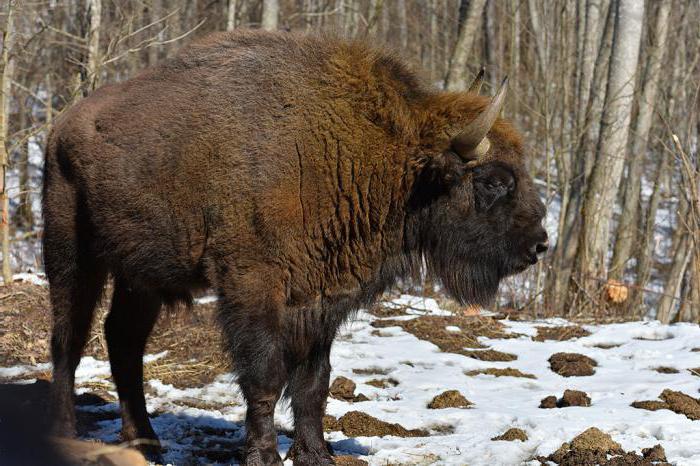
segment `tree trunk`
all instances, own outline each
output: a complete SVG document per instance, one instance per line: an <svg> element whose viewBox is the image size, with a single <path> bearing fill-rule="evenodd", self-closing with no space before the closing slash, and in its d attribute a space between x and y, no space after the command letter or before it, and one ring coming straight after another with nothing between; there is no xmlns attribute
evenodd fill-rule
<svg viewBox="0 0 700 466"><path fill-rule="evenodd" d="M468 79L467 64L470 52L475 40L486 0L470 0L464 20L459 29L457 41L453 49L445 81L445 87L449 90L462 90L466 88Z"/></svg>
<svg viewBox="0 0 700 466"><path fill-rule="evenodd" d="M226 31L234 31L236 24L236 12L237 0L228 0L227 14Z"/></svg>
<svg viewBox="0 0 700 466"><path fill-rule="evenodd" d="M263 0L262 7L261 28L265 30L274 31L278 30L279 10L279 0Z"/></svg>
<svg viewBox="0 0 700 466"><path fill-rule="evenodd" d="M85 66L86 66L86 77L83 86L83 96L86 96L97 87L99 79L100 56L99 51L101 18L102 10L102 0L88 0L87 13L89 17L89 29L87 33L87 54Z"/></svg>
<svg viewBox="0 0 700 466"><path fill-rule="evenodd" d="M0 203L2 210L0 229L2 248L2 275L5 285L9 285L12 281L11 256L10 258L9 199L6 187L6 175L9 162L9 156L7 149L8 126L11 83L14 72L14 60L10 60L10 50L13 46L15 34L13 26L15 1L9 0L5 14L5 26L3 31L2 52L0 64L0 165L2 172L2 185L0 189Z"/></svg>
<svg viewBox="0 0 700 466"><path fill-rule="evenodd" d="M549 307L557 310L562 309L567 298L567 288L569 284L578 248L578 239L581 228L581 208L593 165L594 155L594 121L601 118L608 65L612 43L615 13L614 5L610 5L607 11L605 23L600 40L595 40L597 52L584 111L585 120L577 135L579 139L572 163L568 201L562 208L558 239L553 256L553 264L550 274L548 301Z"/></svg>
<svg viewBox="0 0 700 466"><path fill-rule="evenodd" d="M151 23L162 19L162 7L161 0L151 0L149 10ZM148 53L148 62L149 66L155 66L159 62L160 54L160 46L152 46L147 49ZM155 26L156 30L160 30L164 27L162 22ZM157 37L161 42L164 38L162 33L159 33Z"/></svg>
<svg viewBox="0 0 700 466"><path fill-rule="evenodd" d="M606 278L606 253L609 240L610 224L617 192L623 169L624 159L618 155L626 151L634 91L634 77L637 67L642 29L644 4L635 0L617 0L615 26L604 108L600 128L597 154L590 181L582 214L583 220L576 263L576 276L578 285L588 298L598 295L599 288L597 280ZM574 294L580 290L573 289Z"/></svg>
<svg viewBox="0 0 700 466"><path fill-rule="evenodd" d="M627 178L624 187L624 201L618 226L612 261L610 267L611 277L619 279L624 276L625 265L630 256L634 239L638 237L636 227L638 223L639 205L643 167L657 93L663 55L665 49L671 6L671 0L664 0L659 2L659 8L656 15L653 29L650 33L650 45L648 49L648 60L643 80L641 95L639 101L639 108L632 135L632 146Z"/></svg>
<svg viewBox="0 0 700 466"><path fill-rule="evenodd" d="M399 44L402 50L406 50L408 43L408 36L407 13L407 5L405 0L396 0L397 16L397 20L399 28Z"/></svg>

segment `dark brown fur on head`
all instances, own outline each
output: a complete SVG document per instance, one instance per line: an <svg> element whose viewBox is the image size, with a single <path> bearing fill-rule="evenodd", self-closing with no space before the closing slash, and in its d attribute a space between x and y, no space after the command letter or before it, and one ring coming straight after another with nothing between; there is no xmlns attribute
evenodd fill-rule
<svg viewBox="0 0 700 466"><path fill-rule="evenodd" d="M43 205L45 218L44 254L55 319L52 346L55 374L52 396L56 422L63 431L72 429L72 377L94 309L108 273L115 277L115 291L106 330L112 368L122 401L124 440L155 437L146 416L141 385L141 354L162 303L185 298L196 288L213 287L220 296L220 319L248 406L248 464L278 462L271 415L285 384L297 422L292 454L298 464L329 464L320 424L328 383L328 353L338 327L351 312L372 301L398 278L417 274L425 258L428 273L443 281L448 291L463 302L486 303L494 296L500 279L536 261L536 245L547 239L540 223L545 212L525 168L522 142L518 133L504 120L497 120L489 132L491 151L473 160L452 150L453 137L489 105L489 99L466 93L443 93L428 86L399 59L383 50L338 38L242 31L212 35L183 49L175 58L124 83L105 86L58 117L47 146Z"/></svg>

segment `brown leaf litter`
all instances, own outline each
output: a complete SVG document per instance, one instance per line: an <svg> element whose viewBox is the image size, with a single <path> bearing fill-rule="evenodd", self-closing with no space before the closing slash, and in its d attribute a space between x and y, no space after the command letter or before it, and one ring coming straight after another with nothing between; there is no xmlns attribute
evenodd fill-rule
<svg viewBox="0 0 700 466"><path fill-rule="evenodd" d="M422 340L428 341L436 345L441 351L465 355L476 359L498 361L508 361L517 359L517 356L489 349L478 341L479 337L498 339L516 338L522 335L506 332L503 324L494 319L487 317L441 316L421 316L407 320L385 319L372 322L373 327L380 328L398 326ZM461 331L455 332L447 330L448 326L459 327ZM469 348L474 350L483 349L482 351L469 351L464 348Z"/></svg>

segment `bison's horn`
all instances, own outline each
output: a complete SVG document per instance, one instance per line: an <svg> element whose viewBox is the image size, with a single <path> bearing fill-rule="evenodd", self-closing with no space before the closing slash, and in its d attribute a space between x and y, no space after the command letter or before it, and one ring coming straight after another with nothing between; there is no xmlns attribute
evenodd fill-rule
<svg viewBox="0 0 700 466"><path fill-rule="evenodd" d="M478 94L482 86L484 78L485 70L483 66L471 84L468 90L469 93L473 93Z"/></svg>
<svg viewBox="0 0 700 466"><path fill-rule="evenodd" d="M468 159L478 158L485 154L490 148L490 142L486 136L498 117L504 105L507 92L507 88L508 78L506 77L503 81L498 91L490 103L478 117L468 124L468 126L453 138L451 143L454 151L463 158Z"/></svg>

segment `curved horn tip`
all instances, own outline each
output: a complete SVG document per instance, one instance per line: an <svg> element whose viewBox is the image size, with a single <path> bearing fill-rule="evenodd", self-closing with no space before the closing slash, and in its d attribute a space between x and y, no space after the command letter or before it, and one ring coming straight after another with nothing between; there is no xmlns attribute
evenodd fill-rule
<svg viewBox="0 0 700 466"><path fill-rule="evenodd" d="M469 87L467 92L471 93L475 93L478 94L482 86L484 78L485 72L485 68L482 66L480 70Z"/></svg>

